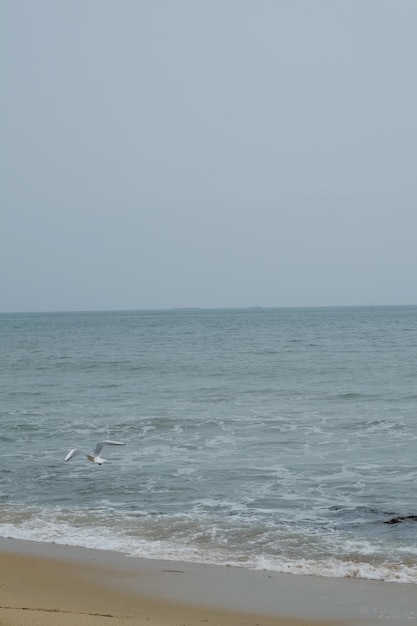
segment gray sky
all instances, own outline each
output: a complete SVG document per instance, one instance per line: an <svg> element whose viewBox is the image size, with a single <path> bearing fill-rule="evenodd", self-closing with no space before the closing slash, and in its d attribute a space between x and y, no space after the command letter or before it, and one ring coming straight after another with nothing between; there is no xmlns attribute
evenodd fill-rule
<svg viewBox="0 0 417 626"><path fill-rule="evenodd" d="M0 311L169 308L176 306L222 307L384 304L416 304L417 234L417 2L413 0L0 0L1 72Z"/></svg>

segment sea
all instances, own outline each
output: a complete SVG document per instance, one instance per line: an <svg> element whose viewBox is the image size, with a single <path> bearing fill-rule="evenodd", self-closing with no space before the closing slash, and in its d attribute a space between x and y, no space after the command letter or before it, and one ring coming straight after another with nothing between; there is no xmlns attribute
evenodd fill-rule
<svg viewBox="0 0 417 626"><path fill-rule="evenodd" d="M378 307L204 309L0 314L0 537L112 550L133 557L226 565L275 572L332 577L354 577L417 585L417 306ZM101 454L107 461L100 466L87 461L86 456L102 439L124 442L125 446L106 446ZM82 452L68 462L63 461L68 451L76 446Z"/></svg>

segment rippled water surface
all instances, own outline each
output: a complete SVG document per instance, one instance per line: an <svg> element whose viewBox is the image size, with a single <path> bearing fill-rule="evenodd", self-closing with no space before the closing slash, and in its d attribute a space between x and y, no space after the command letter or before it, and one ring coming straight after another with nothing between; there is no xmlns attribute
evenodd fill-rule
<svg viewBox="0 0 417 626"><path fill-rule="evenodd" d="M0 535L117 550L131 555L239 565L254 568L334 576L354 576L417 583L417 412L417 307L365 307L357 308L209 310L0 315L0 420ZM71 446L89 452L100 439L124 440L126 448L104 448L105 465L88 464L83 454L64 464L63 458Z"/></svg>

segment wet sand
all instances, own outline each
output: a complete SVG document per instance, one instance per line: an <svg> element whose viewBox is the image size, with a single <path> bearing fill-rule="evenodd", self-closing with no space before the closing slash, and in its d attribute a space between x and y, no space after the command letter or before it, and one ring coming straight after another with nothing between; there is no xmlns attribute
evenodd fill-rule
<svg viewBox="0 0 417 626"><path fill-rule="evenodd" d="M0 543L0 626L9 626L261 626L306 626L354 624L360 626L382 625L413 626L417 623L417 589L414 585L258 572L237 568L131 558L112 552L4 539Z"/></svg>

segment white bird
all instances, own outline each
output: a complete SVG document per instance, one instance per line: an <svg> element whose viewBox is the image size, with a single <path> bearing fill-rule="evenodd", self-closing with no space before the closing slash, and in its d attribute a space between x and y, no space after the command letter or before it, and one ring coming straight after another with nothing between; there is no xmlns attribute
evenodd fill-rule
<svg viewBox="0 0 417 626"><path fill-rule="evenodd" d="M87 454L86 456L87 460L96 464L100 465L106 461L106 460L100 457L100 453L105 445L117 445L122 446L126 444L124 443L110 440L106 440L97 443L95 450L93 454ZM76 455L81 451L76 448L73 449L71 449L65 457L64 461L69 461Z"/></svg>

